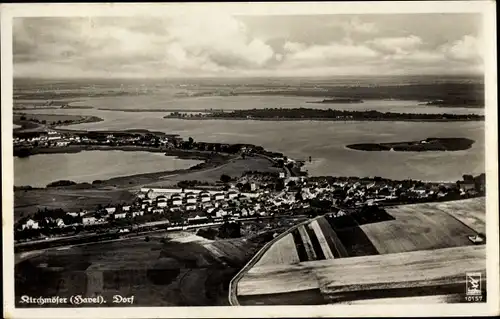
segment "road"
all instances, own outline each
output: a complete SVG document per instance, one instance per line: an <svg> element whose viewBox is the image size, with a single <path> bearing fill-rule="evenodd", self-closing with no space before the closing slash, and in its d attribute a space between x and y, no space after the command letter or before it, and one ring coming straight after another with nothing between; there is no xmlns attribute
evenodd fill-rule
<svg viewBox="0 0 500 319"><path fill-rule="evenodd" d="M230 282L229 287L229 297L228 295L230 305L235 306L240 306L239 302L237 298L237 287L240 280L260 259L269 248L275 243L279 240L284 237L297 228L302 225L308 224L313 219L309 219L290 228L273 239L264 245L252 258L236 275ZM314 217L319 218L320 217Z"/></svg>

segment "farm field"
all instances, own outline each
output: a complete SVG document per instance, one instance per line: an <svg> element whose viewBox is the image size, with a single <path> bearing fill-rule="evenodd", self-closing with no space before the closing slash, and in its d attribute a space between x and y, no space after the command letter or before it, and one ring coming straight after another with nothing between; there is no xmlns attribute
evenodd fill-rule
<svg viewBox="0 0 500 319"><path fill-rule="evenodd" d="M446 202L426 205L434 205L438 209L449 214L457 219L475 231L480 234L486 234L485 226L486 212L486 202L485 197L480 197L478 198L468 199L457 201Z"/></svg>
<svg viewBox="0 0 500 319"><path fill-rule="evenodd" d="M288 265L266 266L253 267L238 283L238 296L259 295L294 292L319 288L319 282L314 280L314 276L310 269L302 264Z"/></svg>
<svg viewBox="0 0 500 319"><path fill-rule="evenodd" d="M448 302L458 302L457 296L464 294L465 280L465 273L469 271L485 272L486 267L485 256L485 245L469 246L382 255L335 259L305 262L292 265L283 265L254 267L243 277L238 286L238 299L242 305L253 304L259 300L266 304L264 296L269 296L270 304L274 304L274 294L278 295L282 305L303 304L291 294L290 299L286 299L286 291L314 296L318 287L326 303L385 303L389 302L404 303L416 302L419 298L433 303Z"/></svg>
<svg viewBox="0 0 500 319"><path fill-rule="evenodd" d="M102 189L33 189L28 191L22 190L18 190L14 191L14 222L20 219L25 213L34 213L40 208L47 208L52 209L61 208L67 211L76 211L80 209L94 210L99 204L104 205L112 203L127 202L131 201L135 198L134 194L126 190Z"/></svg>
<svg viewBox="0 0 500 319"><path fill-rule="evenodd" d="M387 212L395 218L395 220L363 225L360 227L380 254L387 254L412 251L464 246L472 244L467 236L476 234L476 232L445 212L437 208L435 204L416 204L412 205L403 205L392 208L387 208Z"/></svg>
<svg viewBox="0 0 500 319"><path fill-rule="evenodd" d="M295 245L294 240L291 234L287 234L287 235L280 239L270 247L267 251L259 260L256 264L257 267L269 265L286 264L292 264L297 263L300 261Z"/></svg>
<svg viewBox="0 0 500 319"><path fill-rule="evenodd" d="M316 220L310 223L308 227L312 227L320 239L321 235L324 239L324 242L322 242L322 246L326 257L328 249L332 252L328 256L332 258L347 257L349 256L344 246L340 240L337 235L330 226L324 217L321 217Z"/></svg>

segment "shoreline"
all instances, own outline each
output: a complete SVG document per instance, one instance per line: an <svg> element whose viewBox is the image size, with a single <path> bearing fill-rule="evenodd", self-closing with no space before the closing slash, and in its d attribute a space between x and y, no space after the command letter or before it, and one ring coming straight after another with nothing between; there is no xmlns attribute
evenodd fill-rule
<svg viewBox="0 0 500 319"><path fill-rule="evenodd" d="M236 157L226 154L217 154L212 157L210 152L196 151L189 152L185 151L160 150L155 148L149 147L125 146L120 147L98 146L82 147L84 146L77 146L70 149L66 148L56 149L41 149L35 154L67 154L78 153L84 151L139 151L157 153L165 153L165 156L174 157L178 159L189 160L198 160L202 162L183 169L178 169L118 176L103 180L95 179L100 183L86 182L75 182L76 184L67 186L49 187L34 187L30 185L25 185L13 186L18 190L44 190L67 189L76 189L89 188L98 189L106 186L121 187L132 187L146 183L148 183L166 176L176 175L194 172L200 172L222 166L228 163Z"/></svg>
<svg viewBox="0 0 500 319"><path fill-rule="evenodd" d="M28 113L17 112L16 113L14 109L13 118L13 124L19 125L22 127L14 128L15 133L20 133L26 130L40 129L44 128L51 129L55 129L58 127L68 126L80 124L101 122L105 121L104 119L96 116L90 115L79 115L57 114ZM53 117L56 122L58 117L67 118L68 122L64 122L60 120L58 124L43 123L44 120L38 120L37 117ZM22 121L21 117L25 117L26 119ZM35 119L36 121L30 120Z"/></svg>
<svg viewBox="0 0 500 319"><path fill-rule="evenodd" d="M181 150L163 149L147 146L118 146L96 145L70 145L70 146L55 148L32 148L30 156L32 155L45 154L69 154L78 153L84 151L117 151L134 152L132 151L140 152L161 153L165 153L165 156L172 156L183 159L206 160L208 155L212 154L208 151L191 151ZM15 158L20 156L14 155Z"/></svg>
<svg viewBox="0 0 500 319"><path fill-rule="evenodd" d="M240 121L244 120L251 121L277 121L275 122L284 121L323 121L346 122L484 122L486 119L348 119L326 118L255 118L233 117L177 117L163 116L164 119L191 120L235 120Z"/></svg>
<svg viewBox="0 0 500 319"><path fill-rule="evenodd" d="M428 152L432 151L436 152L457 151L463 151L471 148L475 141L467 138L434 138L427 138L423 140L407 142L375 143L360 143L347 145L344 147L351 150L375 152Z"/></svg>

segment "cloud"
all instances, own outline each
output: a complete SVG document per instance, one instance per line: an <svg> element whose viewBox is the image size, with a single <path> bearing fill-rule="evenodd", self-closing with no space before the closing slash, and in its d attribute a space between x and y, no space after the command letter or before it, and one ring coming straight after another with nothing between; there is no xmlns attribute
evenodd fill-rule
<svg viewBox="0 0 500 319"><path fill-rule="evenodd" d="M414 35L403 37L392 37L378 38L368 41L367 43L376 48L389 52L400 52L414 49L418 47L424 43L421 38Z"/></svg>
<svg viewBox="0 0 500 319"><path fill-rule="evenodd" d="M335 16L309 17L297 18L307 31L293 24L295 17L288 17L286 21L275 22L275 18L253 17L252 23L244 23L245 19L214 11L209 14L190 14L160 17L27 18L14 18L13 31L14 72L16 76L47 77L99 77L103 76L124 77L221 76L325 75L329 72L336 74L388 74L393 72L408 73L432 72L445 73L465 69L476 70L482 67L482 41L472 32L455 34L451 40L443 34L423 33L409 27L402 33L403 25L392 28L380 24L364 21L364 17L347 18ZM273 34L282 36L269 40L264 37L266 28L270 30L282 28ZM268 24L259 25L259 32L254 32L260 18Z"/></svg>
<svg viewBox="0 0 500 319"><path fill-rule="evenodd" d="M70 18L37 19L33 20L25 19L16 21L14 31L15 72L21 76L26 72L44 74L48 68L37 69L38 62L44 62L48 65L58 65L73 61L75 72L79 72L77 66L80 65L82 73L92 67L97 71L102 68L113 69L118 73L123 69L135 64L139 66L143 64L151 68L142 70L145 76L158 74L164 72L165 76L197 72L201 74L236 70L242 68L260 68L273 59L275 54L272 48L261 39L249 36L246 26L232 16L220 14L176 16L168 19L142 20L142 28L138 28L138 19L110 19L98 18L92 19ZM21 66L29 62L32 69Z"/></svg>
<svg viewBox="0 0 500 319"><path fill-rule="evenodd" d="M288 53L285 55L284 62L287 67L299 67L308 66L312 67L322 65L326 67L338 64L338 63L347 64L354 63L360 60L371 59L377 57L378 53L366 46L352 44L347 42L331 43L327 45L313 45L308 47L303 44L286 42L283 49Z"/></svg>
<svg viewBox="0 0 500 319"><path fill-rule="evenodd" d="M465 35L465 36L458 40L453 42L449 45L443 46L443 50L448 57L458 60L473 61L481 60L482 58L483 46L480 40L473 36L469 35Z"/></svg>
<svg viewBox="0 0 500 319"><path fill-rule="evenodd" d="M351 19L347 22L342 23L342 26L347 32L352 33L350 32L364 33L369 34L376 33L378 30L375 24L370 22L364 22L360 19L356 17Z"/></svg>

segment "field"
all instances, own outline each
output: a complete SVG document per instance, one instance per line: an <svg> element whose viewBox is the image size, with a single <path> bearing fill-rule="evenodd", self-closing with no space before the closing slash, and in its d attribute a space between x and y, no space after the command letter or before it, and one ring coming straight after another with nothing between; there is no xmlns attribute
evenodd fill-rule
<svg viewBox="0 0 500 319"><path fill-rule="evenodd" d="M342 299L371 299L385 297L393 297L419 295L431 295L443 293L456 293L464 291L465 283L465 273L471 271L484 272L486 267L485 256L485 246L466 246L461 247L374 256L340 259L334 263L314 262L310 266L315 268L315 273L320 283L322 292L333 302Z"/></svg>
<svg viewBox="0 0 500 319"><path fill-rule="evenodd" d="M284 265L266 266L254 267L239 281L237 290L238 296L244 296L286 293L319 288L319 282L315 278L314 273L302 263L294 265Z"/></svg>
<svg viewBox="0 0 500 319"><path fill-rule="evenodd" d="M485 272L485 245L474 246L467 237L477 233L465 224L480 230L484 225L484 198L471 200L398 206L387 208L387 212L373 215L354 215L343 218L318 217L291 230L289 234L271 245L258 262L245 273L237 283L238 302L242 305L276 305L331 303L414 303L420 300L431 303L452 302L462 302L465 284L465 273L472 271Z"/></svg>
<svg viewBox="0 0 500 319"><path fill-rule="evenodd" d="M316 299L318 287L326 303L346 303L355 302L386 303L394 300L401 303L410 302L415 297L435 303L457 301L456 294L464 295L465 273L470 271L485 272L485 246L465 246L450 248L404 253L303 262L297 264L254 267L243 277L238 286L238 299L242 305L255 304L257 300L264 304L275 304L274 295L278 296L282 305L304 304L293 295L301 293ZM286 292L293 292L287 299Z"/></svg>
<svg viewBox="0 0 500 319"><path fill-rule="evenodd" d="M480 228L482 218L481 205L484 199L469 200L444 203L432 203L409 205L402 205L395 207L387 208L385 213L378 213L378 216L388 215L379 222L374 222L366 216L362 215L345 216L334 218L322 216L290 230L290 233L273 244L256 263L255 267L273 265L292 264L309 261L397 253L421 250L427 250L472 245L468 237L477 233L451 214L459 215L462 220ZM463 207L460 211L457 207Z"/></svg>
<svg viewBox="0 0 500 319"><path fill-rule="evenodd" d="M95 293L101 294L110 301L114 294L125 296L135 296L134 306L194 306L227 305L227 286L230 280L235 274L263 244L257 240L240 239L211 241L197 236L190 232L151 235L149 241L145 241L143 237L104 243L50 249L19 262L16 266L15 295L51 296L56 295L63 297L78 294L89 295ZM214 253L213 247L217 247L217 253Z"/></svg>
<svg viewBox="0 0 500 319"><path fill-rule="evenodd" d="M404 205L392 208L387 208L387 212L395 218L395 220L378 223L374 223L360 226L363 231L380 254L386 254L429 249L434 249L463 246L472 244L466 236L477 234L474 231L450 215L436 208L436 204L416 204L414 205Z"/></svg>
<svg viewBox="0 0 500 319"><path fill-rule="evenodd" d="M320 236L321 233L324 239L325 237L325 241L328 247L325 247L324 250L328 250L326 249L329 248L335 258L343 257L347 257L349 256L344 246L336 234L330 226L324 217L320 217L315 221L311 222L309 226L314 228L316 233Z"/></svg>
<svg viewBox="0 0 500 319"><path fill-rule="evenodd" d="M291 264L300 262L295 245L294 240L291 234L287 234L287 235L275 242L259 260L256 264L255 267L270 265L285 264Z"/></svg>
<svg viewBox="0 0 500 319"><path fill-rule="evenodd" d="M486 234L485 225L486 212L485 201L485 197L469 199L458 201L445 202L436 204L428 204L451 215L475 231L480 234Z"/></svg>
<svg viewBox="0 0 500 319"><path fill-rule="evenodd" d="M35 189L31 190L16 190L14 193L14 220L16 221L26 214L35 212L40 208L46 207L50 209L61 208L68 212L77 211L81 208L82 209L94 210L99 204L104 205L112 203L118 203L132 201L135 197L132 193L125 190L105 189L84 189L80 190L76 189Z"/></svg>
<svg viewBox="0 0 500 319"><path fill-rule="evenodd" d="M147 184L147 186L154 187L168 187L175 186L179 181L188 180L195 180L203 182L214 183L219 181L222 174L230 175L230 177L237 178L241 176L246 171L277 172L281 171L279 168L273 167L269 160L259 157L248 157L244 159L240 158L232 160L230 162L214 168L196 172L189 172L184 174L172 175L159 180L159 181Z"/></svg>

